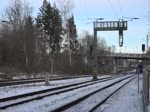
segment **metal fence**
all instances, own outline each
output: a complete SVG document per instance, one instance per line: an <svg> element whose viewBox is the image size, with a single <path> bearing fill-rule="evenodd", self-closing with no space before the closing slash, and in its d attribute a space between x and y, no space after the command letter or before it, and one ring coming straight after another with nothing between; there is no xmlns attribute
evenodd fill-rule
<svg viewBox="0 0 150 112"><path fill-rule="evenodd" d="M148 112L147 105L148 107L149 101L149 79L150 71L148 70L144 70L143 73L143 94L142 92L143 96L143 112Z"/></svg>

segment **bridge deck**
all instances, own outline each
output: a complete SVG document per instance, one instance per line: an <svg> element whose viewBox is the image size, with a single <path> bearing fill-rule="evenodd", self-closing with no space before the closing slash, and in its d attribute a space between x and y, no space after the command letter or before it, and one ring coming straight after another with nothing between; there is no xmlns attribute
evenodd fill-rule
<svg viewBox="0 0 150 112"><path fill-rule="evenodd" d="M126 54L114 53L116 54L112 54L107 56L99 56L105 58L109 58L122 59L130 59L143 60L150 60L150 56L146 56L145 54Z"/></svg>

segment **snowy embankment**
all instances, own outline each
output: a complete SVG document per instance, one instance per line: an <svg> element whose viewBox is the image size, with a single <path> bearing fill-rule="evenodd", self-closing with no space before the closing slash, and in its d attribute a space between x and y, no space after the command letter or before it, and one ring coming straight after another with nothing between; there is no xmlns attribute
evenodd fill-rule
<svg viewBox="0 0 150 112"><path fill-rule="evenodd" d="M54 109L59 107L60 106L70 102L81 97L94 91L116 81L120 79L115 79L111 81L108 81L97 84L82 88L77 89L64 93L58 94L60 95L55 95L41 99L42 100L33 101L26 104L20 105L13 107L7 109L1 112L49 112Z"/></svg>

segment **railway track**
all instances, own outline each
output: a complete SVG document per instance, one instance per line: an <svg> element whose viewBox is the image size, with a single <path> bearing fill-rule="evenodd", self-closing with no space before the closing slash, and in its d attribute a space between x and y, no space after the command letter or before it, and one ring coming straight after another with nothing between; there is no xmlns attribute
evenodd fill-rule
<svg viewBox="0 0 150 112"><path fill-rule="evenodd" d="M45 78L43 77L41 78L37 78L27 79L23 79L17 80L19 79L15 80L1 80L0 83L0 87L9 86L13 85L26 84L32 83L43 82L45 81ZM57 80L70 79L76 78L89 77L89 75L81 75L83 76L78 76L64 77L50 78L51 81Z"/></svg>
<svg viewBox="0 0 150 112"><path fill-rule="evenodd" d="M25 103L35 100L39 100L45 97L50 96L57 94L58 94L70 91L76 89L85 87L90 85L94 85L94 84L106 81L111 80L116 78L116 75L115 77L110 77L102 78L96 81L89 81L78 83L73 84L69 85L62 86L49 89L42 90L29 93L13 96L5 98L0 99L0 109L5 109L9 107L16 106L16 105ZM120 76L117 77L118 79Z"/></svg>
<svg viewBox="0 0 150 112"><path fill-rule="evenodd" d="M131 81L137 77L135 76L131 76L133 77L128 77L124 79L122 79L106 86L95 91L80 98L78 98L78 99L71 102L69 102L69 103L59 107L60 108L55 109L49 112L79 112L77 111L82 112L94 112L97 108L103 104L113 95L119 90ZM109 89L112 89L109 93L108 92ZM102 95L105 93L107 93L107 95ZM114 89L111 88L116 88ZM85 109L84 107L85 105ZM118 85L119 84L121 85ZM94 102L91 102L92 101Z"/></svg>
<svg viewBox="0 0 150 112"><path fill-rule="evenodd" d="M31 78L17 79L1 79L0 82L7 82L20 81L32 80L37 79L44 79L46 77L39 77L37 78ZM49 77L53 79L54 77L54 79L57 78L70 78L83 77L87 77L92 75L70 75L72 76L66 75L61 75L57 76L51 76Z"/></svg>

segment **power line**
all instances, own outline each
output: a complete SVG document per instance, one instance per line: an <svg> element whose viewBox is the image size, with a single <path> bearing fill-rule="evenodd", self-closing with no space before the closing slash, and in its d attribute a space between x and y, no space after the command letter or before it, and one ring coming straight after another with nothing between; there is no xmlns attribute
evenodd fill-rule
<svg viewBox="0 0 150 112"><path fill-rule="evenodd" d="M75 14L73 14L76 19L77 19L85 25L86 25L88 26L87 27L91 29L92 28L86 24L86 21L85 20L78 16L74 13Z"/></svg>
<svg viewBox="0 0 150 112"><path fill-rule="evenodd" d="M75 7L76 10L75 11L73 14L76 18L77 19L89 28L92 28L87 25L86 23L88 22L85 19L82 19L80 16L77 16L80 15L80 12L77 7ZM80 1L78 0L75 3L78 4L78 7L82 9L86 8L86 1L84 5L83 1L81 0ZM77 15L77 14L79 14ZM83 5L82 4L83 4Z"/></svg>
<svg viewBox="0 0 150 112"><path fill-rule="evenodd" d="M118 0L118 2L120 14L122 17L122 9L121 2L122 1Z"/></svg>
<svg viewBox="0 0 150 112"><path fill-rule="evenodd" d="M86 23L84 19L83 21L83 19L79 17L74 13L73 15L79 20L83 23L85 24Z"/></svg>
<svg viewBox="0 0 150 112"><path fill-rule="evenodd" d="M106 0L108 1L110 5L112 10L113 10L115 16L119 19L119 18L112 4L111 0Z"/></svg>
<svg viewBox="0 0 150 112"><path fill-rule="evenodd" d="M85 25L86 25L86 21L80 17L76 15L77 14L72 12L74 16L76 19L77 20L78 20L84 24ZM62 8L62 6L63 2L62 4L61 0L56 0L56 1ZM92 27L86 26L90 28ZM76 8L75 6L76 10L78 9ZM80 3L80 5L81 5L81 4ZM79 11L78 10L78 12L79 12Z"/></svg>

